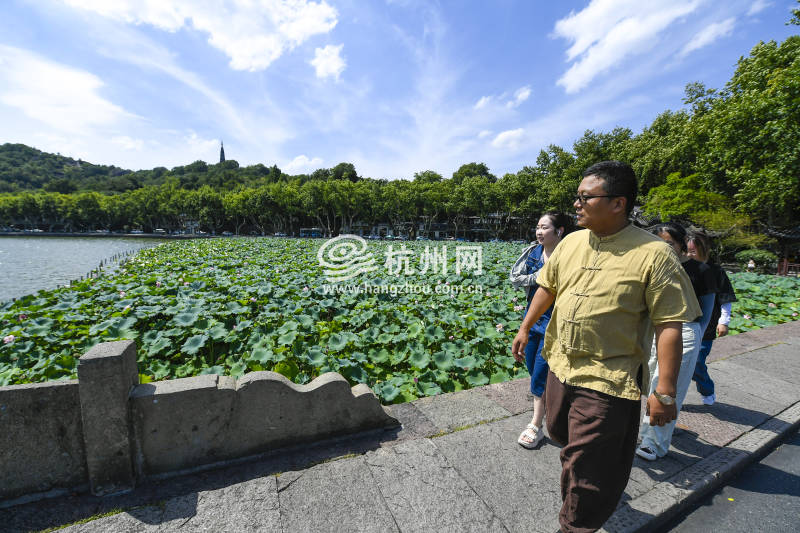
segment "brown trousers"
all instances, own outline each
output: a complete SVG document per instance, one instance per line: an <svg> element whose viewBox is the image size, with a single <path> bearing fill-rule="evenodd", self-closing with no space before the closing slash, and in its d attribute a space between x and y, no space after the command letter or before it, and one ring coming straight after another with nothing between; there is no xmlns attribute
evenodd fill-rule
<svg viewBox="0 0 800 533"><path fill-rule="evenodd" d="M632 466L638 434L641 402L616 397L589 389L564 384L549 371L545 393L545 406L547 427L550 438L563 446L560 455L562 466L561 484L562 506L559 516L562 532L567 533L587 533L595 531L601 527L614 511L627 484Z"/></svg>

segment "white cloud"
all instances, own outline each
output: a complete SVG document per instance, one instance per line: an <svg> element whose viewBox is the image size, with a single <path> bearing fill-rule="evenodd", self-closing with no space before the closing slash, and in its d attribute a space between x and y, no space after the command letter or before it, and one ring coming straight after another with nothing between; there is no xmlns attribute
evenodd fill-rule
<svg viewBox="0 0 800 533"><path fill-rule="evenodd" d="M556 22L554 35L573 42L567 51L567 60L573 64L557 83L565 88L567 93L574 93L584 88L598 75L619 64L629 56L644 53L658 42L658 34L670 26L674 21L691 13L699 6L701 0L652 0L645 2L634 0L593 0L588 6L579 12L571 12L569 16Z"/></svg>
<svg viewBox="0 0 800 533"><path fill-rule="evenodd" d="M310 159L305 155L299 155L290 162L284 165L281 169L284 172L291 174L302 173L308 171L315 170L322 167L323 159L316 157Z"/></svg>
<svg viewBox="0 0 800 533"><path fill-rule="evenodd" d="M701 48L710 44L717 39L731 34L735 23L735 18L728 18L726 20L708 25L702 30L693 36L691 40L685 45L680 54L685 55L693 51Z"/></svg>
<svg viewBox="0 0 800 533"><path fill-rule="evenodd" d="M69 5L94 12L102 16L127 23L152 25L162 30L173 32L189 27L207 33L209 44L225 53L230 59L230 65L232 69L255 71L265 69L285 52L290 51L314 35L328 33L337 25L338 12L324 0L317 2L302 0L231 0L227 2L218 2L211 0L165 0L141 2L127 1L114 2L106 0L63 0Z"/></svg>
<svg viewBox="0 0 800 533"><path fill-rule="evenodd" d="M759 13L771 5L771 2L767 0L755 0L750 7L747 13L747 16L751 16L755 15Z"/></svg>
<svg viewBox="0 0 800 533"><path fill-rule="evenodd" d="M506 92L499 95L491 95L483 96L474 104L473 109L479 110L497 102L497 106L503 105L508 109L512 109L517 107L528 99L531 94L530 86L525 86L518 89L514 92L512 97L508 98L510 93ZM506 100L504 104L502 100Z"/></svg>
<svg viewBox="0 0 800 533"><path fill-rule="evenodd" d="M521 127L517 129L504 131L498 134L491 143L495 148L499 148L516 149L520 144L524 135L524 131Z"/></svg>
<svg viewBox="0 0 800 533"><path fill-rule="evenodd" d="M60 131L75 133L83 132L99 126L110 125L121 119L132 116L121 108L100 95L100 90L104 85L103 81L94 74L57 63L29 51L0 44L0 103L19 110L26 115Z"/></svg>
<svg viewBox="0 0 800 533"><path fill-rule="evenodd" d="M482 96L475 104L473 107L476 111L483 108L492 100L492 96Z"/></svg>
<svg viewBox="0 0 800 533"><path fill-rule="evenodd" d="M315 58L309 62L314 67L318 78L334 77L338 80L341 73L346 68L346 62L340 55L343 45L333 46L335 45L327 45L323 48L315 48Z"/></svg>
<svg viewBox="0 0 800 533"><path fill-rule="evenodd" d="M514 108L518 106L524 102L529 98L531 94L531 90L529 86L525 86L517 90L514 94L514 98L506 103L506 107L510 108Z"/></svg>
<svg viewBox="0 0 800 533"><path fill-rule="evenodd" d="M115 136L111 138L111 142L121 147L125 150L136 151L141 151L144 146L144 141L141 139L135 139L128 136Z"/></svg>
<svg viewBox="0 0 800 533"><path fill-rule="evenodd" d="M221 144L220 140L216 139L207 139L200 137L195 131L189 131L181 140L186 148L182 149L182 155L187 152L193 156L192 161L199 159L208 160L208 154L217 155ZM231 146L229 144L228 158L235 159L231 150ZM212 159L211 162L217 162Z"/></svg>
<svg viewBox="0 0 800 533"><path fill-rule="evenodd" d="M89 43L101 55L116 61L128 63L139 68L134 75L148 77L163 73L192 91L187 91L182 88L167 89L169 81L161 83L163 95L158 95L159 99L179 94L181 100L196 102L194 109L202 108L205 115L212 116L216 133L224 134L225 138L237 139L242 143L248 142L254 147L261 142L275 146L294 135L285 109L275 104L266 92L259 94L262 115L245 111L239 100L234 101L223 91L216 88L200 74L180 65L178 57L162 45L155 42L138 29L105 19L93 17L85 30L90 39ZM164 117L146 116L148 121L166 126ZM194 91L204 99L195 99ZM142 101L146 101L148 96L142 95ZM264 115L269 116L269 120L262 119ZM131 134L127 129L124 134Z"/></svg>
<svg viewBox="0 0 800 533"><path fill-rule="evenodd" d="M480 138L482 139L487 137L491 135L493 133L489 130L483 130L478 133L478 138Z"/></svg>

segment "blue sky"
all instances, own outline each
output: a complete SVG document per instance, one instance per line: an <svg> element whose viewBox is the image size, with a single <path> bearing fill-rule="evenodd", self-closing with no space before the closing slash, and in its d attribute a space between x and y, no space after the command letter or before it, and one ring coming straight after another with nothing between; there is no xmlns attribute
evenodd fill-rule
<svg viewBox="0 0 800 533"><path fill-rule="evenodd" d="M719 88L730 78L737 60L761 40L783 40L798 29L786 26L794 0L604 0L548 2L536 0L459 1L405 0L4 0L0 6L0 142L19 142L89 161L134 169L182 165L199 159L216 163L222 139L228 156L243 165L264 163L294 174L351 161L361 176L392 179L413 177L414 172L431 169L448 177L463 163L482 160L498 176L534 163L540 149L552 143L567 147L587 129L607 131L620 125L638 132L663 110L680 108L685 85L695 80Z"/></svg>

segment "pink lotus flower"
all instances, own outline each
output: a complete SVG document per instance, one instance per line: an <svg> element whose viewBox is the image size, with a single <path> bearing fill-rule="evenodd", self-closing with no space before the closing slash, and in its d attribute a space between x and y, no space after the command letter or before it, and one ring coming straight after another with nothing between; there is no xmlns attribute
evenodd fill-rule
<svg viewBox="0 0 800 533"><path fill-rule="evenodd" d="M15 336L13 335L9 335L3 338L3 340L4 344L8 344L13 342L15 340Z"/></svg>
<svg viewBox="0 0 800 533"><path fill-rule="evenodd" d="M156 287L161 287L162 283L160 281L156 281Z"/></svg>
<svg viewBox="0 0 800 533"><path fill-rule="evenodd" d="M752 318L749 314L744 314L743 317L744 319L748 320Z"/></svg>
<svg viewBox="0 0 800 533"><path fill-rule="evenodd" d="M515 296L513 299L512 297L512 302L516 303L518 300L517 296L516 298Z"/></svg>
<svg viewBox="0 0 800 533"><path fill-rule="evenodd" d="M119 293L120 297L125 297L126 294L125 291L120 291Z"/></svg>
<svg viewBox="0 0 800 533"><path fill-rule="evenodd" d="M797 312L793 312L792 315L792 317L794 317L798 316L798 313Z"/></svg>
<svg viewBox="0 0 800 533"><path fill-rule="evenodd" d="M486 296L488 297L491 296L491 293L487 292Z"/></svg>
<svg viewBox="0 0 800 533"><path fill-rule="evenodd" d="M184 286L188 286L189 284L188 280L187 282L184 282Z"/></svg>
<svg viewBox="0 0 800 533"><path fill-rule="evenodd" d="M250 300L251 302L255 302L256 300L256 298L255 297L251 297Z"/></svg>
<svg viewBox="0 0 800 533"><path fill-rule="evenodd" d="M306 292L310 290L308 286L305 286L303 289L304 292Z"/></svg>
<svg viewBox="0 0 800 533"><path fill-rule="evenodd" d="M124 308L124 310L128 310L131 309L131 305L126 305Z"/></svg>
<svg viewBox="0 0 800 533"><path fill-rule="evenodd" d="M24 314L20 314L18 318L20 321L25 320L28 318L28 315Z"/></svg>
<svg viewBox="0 0 800 533"><path fill-rule="evenodd" d="M519 311L523 309L525 307L521 305L516 305L518 306L514 306L514 311Z"/></svg>
<svg viewBox="0 0 800 533"><path fill-rule="evenodd" d="M768 307L772 308L776 308L776 304L775 304L771 302L769 304L768 302Z"/></svg>
<svg viewBox="0 0 800 533"><path fill-rule="evenodd" d="M455 337L451 335L447 338L450 340L453 340L454 338Z"/></svg>
<svg viewBox="0 0 800 533"><path fill-rule="evenodd" d="M504 326L502 325L504 324L497 324L495 327L498 332L502 331Z"/></svg>

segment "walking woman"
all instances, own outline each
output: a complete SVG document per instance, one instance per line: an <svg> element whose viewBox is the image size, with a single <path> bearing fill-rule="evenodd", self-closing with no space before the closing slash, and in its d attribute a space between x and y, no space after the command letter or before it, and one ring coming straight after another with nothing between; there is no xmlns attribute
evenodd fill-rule
<svg viewBox="0 0 800 533"><path fill-rule="evenodd" d="M707 264L711 269L716 280L717 289L713 309L709 323L705 330L692 379L696 385L697 391L701 394L703 403L710 406L714 404L716 400L714 383L709 374L706 360L712 348L712 344L716 337L722 337L728 334L728 326L731 316L731 303L737 300L730 280L724 270L718 265L709 261L710 255L710 243L705 233L695 232L688 235L687 242L688 256Z"/></svg>
<svg viewBox="0 0 800 533"><path fill-rule="evenodd" d="M680 411L694 373L702 336L711 316L716 289L714 276L709 266L687 256L686 230L677 224L667 223L652 228L651 232L661 238L671 246L681 261L683 267L691 281L693 289L703 313L693 321L682 324L683 352L678 376L675 401L678 413ZM663 426L653 426L649 424L649 416L645 416L642 426L642 443L635 453L644 459L652 461L667 454L676 422L675 420ZM652 394L658 384L658 371L655 364L655 348L653 348L650 364L652 379L648 395Z"/></svg>
<svg viewBox="0 0 800 533"><path fill-rule="evenodd" d="M572 220L567 214L550 210L539 219L536 229L536 243L526 248L513 266L510 273L510 281L515 288L524 288L528 300L522 316L526 314L534 294L538 287L536 280L538 273L561 240L571 230ZM552 305L532 327L529 332L529 340L525 350L525 362L531 377L530 391L533 396L534 407L532 420L519 437L517 442L525 448L532 449L538 446L543 439L542 424L544 413L543 395L549 368L541 353L544 343L544 335L553 309Z"/></svg>

